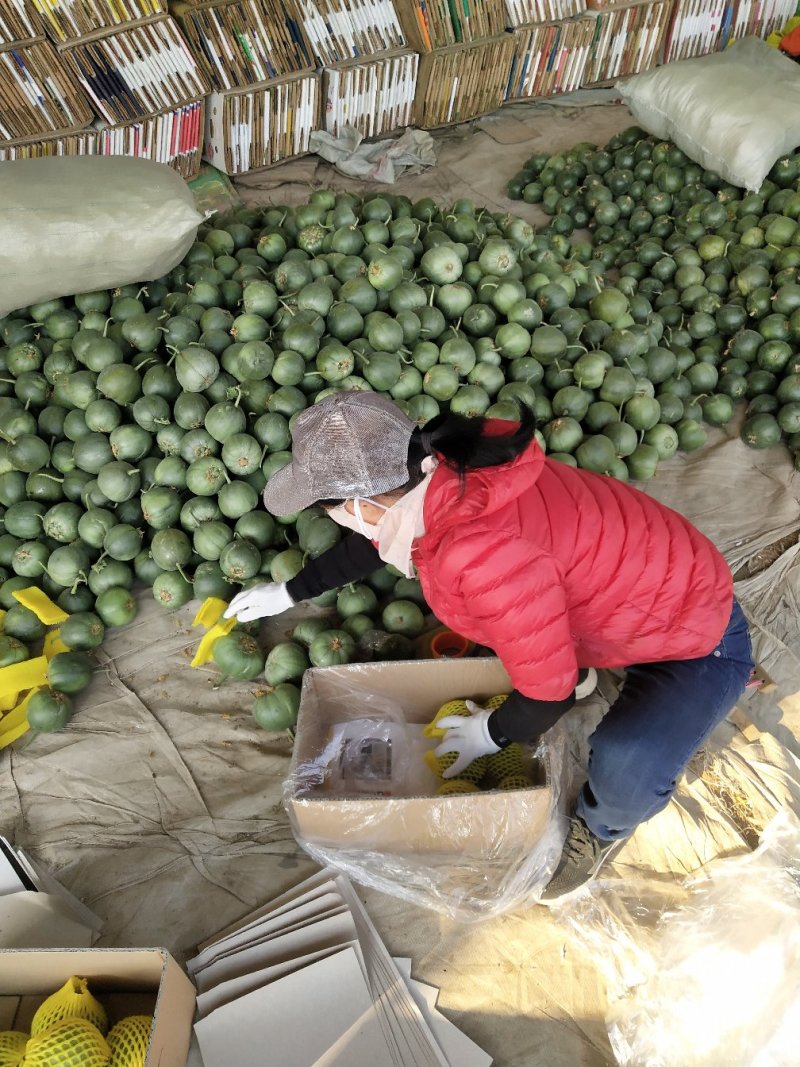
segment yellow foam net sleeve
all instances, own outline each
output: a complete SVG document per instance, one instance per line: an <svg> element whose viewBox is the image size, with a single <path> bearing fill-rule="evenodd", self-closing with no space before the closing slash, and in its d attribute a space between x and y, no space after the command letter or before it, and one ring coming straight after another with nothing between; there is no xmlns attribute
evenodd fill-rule
<svg viewBox="0 0 800 1067"><path fill-rule="evenodd" d="M96 1027L86 1020L77 1018L68 1018L57 1023L49 1029L36 1036L32 1036L27 1043L24 1060L24 1067L107 1067L110 1059L110 1048L104 1037Z"/></svg>
<svg viewBox="0 0 800 1067"><path fill-rule="evenodd" d="M63 986L44 1001L34 1014L31 1026L31 1035L35 1036L49 1030L64 1019L82 1019L92 1024L104 1035L108 1029L108 1017L105 1009L90 992L87 979L74 975L66 981Z"/></svg>
<svg viewBox="0 0 800 1067"><path fill-rule="evenodd" d="M234 628L237 622L236 618L225 619L221 616L228 606L226 602L218 598L210 597L202 604L195 617L193 625L198 626L210 627L199 643L197 650L190 664L193 668L201 666L210 661L212 657L212 649L215 642L218 638L227 634Z"/></svg>
<svg viewBox="0 0 800 1067"><path fill-rule="evenodd" d="M27 705L32 695L42 686L47 684L47 673L49 660L56 654L69 650L60 639L58 630L51 630L45 635L42 655L0 669L0 749L5 748L25 733L29 728L27 720Z"/></svg>
<svg viewBox="0 0 800 1067"><path fill-rule="evenodd" d="M60 630L49 630L44 638L42 651L45 658L49 661L54 655L70 651L69 647L60 640Z"/></svg>
<svg viewBox="0 0 800 1067"><path fill-rule="evenodd" d="M0 1067L18 1067L22 1060L28 1039L28 1035L20 1031L2 1031L0 1035Z"/></svg>
<svg viewBox="0 0 800 1067"><path fill-rule="evenodd" d="M37 686L30 690L20 702L0 720L0 751L16 740L29 730L29 725L27 719L27 705L33 695L41 688Z"/></svg>
<svg viewBox="0 0 800 1067"><path fill-rule="evenodd" d="M59 607L39 588L33 586L11 593L19 603L33 612L42 623L49 626L64 622L69 617L68 613Z"/></svg>
<svg viewBox="0 0 800 1067"><path fill-rule="evenodd" d="M111 1049L111 1056L109 1067L145 1067L151 1029L153 1020L151 1016L130 1016L123 1019L114 1026L108 1036L108 1043Z"/></svg>
<svg viewBox="0 0 800 1067"><path fill-rule="evenodd" d="M0 668L0 696L21 692L36 686L46 685L48 661L46 656L42 655L25 661Z"/></svg>

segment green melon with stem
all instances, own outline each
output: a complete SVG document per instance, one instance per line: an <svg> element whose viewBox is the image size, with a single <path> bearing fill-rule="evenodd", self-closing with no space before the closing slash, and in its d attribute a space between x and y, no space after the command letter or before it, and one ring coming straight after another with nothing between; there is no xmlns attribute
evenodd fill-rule
<svg viewBox="0 0 800 1067"><path fill-rule="evenodd" d="M344 630L336 629L330 629L322 632L313 639L309 647L309 658L312 665L316 667L336 666L351 662L355 656L356 648L355 641L351 635Z"/></svg>
<svg viewBox="0 0 800 1067"><path fill-rule="evenodd" d="M243 680L255 680L264 670L264 657L256 641L243 631L235 630L229 634L219 637L212 646L212 659L224 677L228 677Z"/></svg>
<svg viewBox="0 0 800 1067"><path fill-rule="evenodd" d="M26 713L28 724L34 732L48 733L63 729L73 716L74 710L72 702L68 694L49 687L43 687L34 692L27 704Z"/></svg>
<svg viewBox="0 0 800 1067"><path fill-rule="evenodd" d="M150 551L155 562L165 572L178 571L188 563L192 553L192 545L186 533L180 529L172 528L156 531L150 545Z"/></svg>
<svg viewBox="0 0 800 1067"><path fill-rule="evenodd" d="M159 605L167 610L175 610L185 605L192 599L194 594L192 582L180 570L166 571L158 576L155 580L152 587L153 597Z"/></svg>
<svg viewBox="0 0 800 1067"><path fill-rule="evenodd" d="M95 610L105 626L112 627L118 627L130 624L136 618L138 607L136 600L129 589L121 586L108 586L98 594L95 604Z"/></svg>
<svg viewBox="0 0 800 1067"><path fill-rule="evenodd" d="M224 547L220 553L219 562L222 573L233 582L244 582L258 574L261 566L261 552L257 545L242 538L235 538Z"/></svg>
<svg viewBox="0 0 800 1067"><path fill-rule="evenodd" d="M0 634L0 668L9 666L23 662L29 658L30 654L28 649L24 643L16 638L6 634Z"/></svg>
<svg viewBox="0 0 800 1067"><path fill-rule="evenodd" d="M105 625L97 614L90 612L77 612L60 624L59 633L60 639L70 650L80 652L88 652L102 644L105 633Z"/></svg>
<svg viewBox="0 0 800 1067"><path fill-rule="evenodd" d="M257 697L252 707L252 714L257 724L266 731L279 732L292 729L296 725L300 704L300 690L290 682L285 682L271 688L265 693Z"/></svg>
<svg viewBox="0 0 800 1067"><path fill-rule="evenodd" d="M276 686L285 682L299 681L310 664L306 648L296 642L281 642L273 647L267 656L264 671L264 675L270 686Z"/></svg>
<svg viewBox="0 0 800 1067"><path fill-rule="evenodd" d="M72 695L86 688L91 680L94 670L92 662L86 653L81 651L70 651L57 654L50 659L48 664L47 677L49 685L55 690Z"/></svg>

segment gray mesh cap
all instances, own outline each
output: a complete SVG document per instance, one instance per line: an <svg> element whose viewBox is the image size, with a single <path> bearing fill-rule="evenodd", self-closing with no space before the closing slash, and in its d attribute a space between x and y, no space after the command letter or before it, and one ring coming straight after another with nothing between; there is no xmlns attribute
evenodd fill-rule
<svg viewBox="0 0 800 1067"><path fill-rule="evenodd" d="M387 492L406 483L408 479L407 459L409 442L416 425L388 398L373 392L342 392L333 394L304 411L297 417L292 430L293 460L271 477L264 491L263 499L266 509L276 515L292 515L321 500L372 496Z"/></svg>

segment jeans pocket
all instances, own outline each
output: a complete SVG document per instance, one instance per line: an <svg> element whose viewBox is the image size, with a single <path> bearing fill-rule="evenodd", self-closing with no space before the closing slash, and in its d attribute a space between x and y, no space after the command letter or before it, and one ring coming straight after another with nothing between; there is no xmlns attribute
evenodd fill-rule
<svg viewBox="0 0 800 1067"><path fill-rule="evenodd" d="M726 659L746 665L750 671L754 668L753 650L747 621L738 602L735 600L730 621L715 653L721 655Z"/></svg>

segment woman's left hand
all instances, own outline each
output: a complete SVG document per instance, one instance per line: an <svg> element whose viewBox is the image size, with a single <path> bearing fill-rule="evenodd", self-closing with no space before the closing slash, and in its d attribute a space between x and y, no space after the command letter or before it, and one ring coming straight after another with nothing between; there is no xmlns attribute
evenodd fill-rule
<svg viewBox="0 0 800 1067"><path fill-rule="evenodd" d="M499 752L500 748L491 738L488 728L488 719L494 712L483 708L472 701L466 700L466 707L470 712L470 716L445 716L435 724L448 732L434 753L440 758L447 753L458 752L458 758L443 774L444 779L455 778L476 759L481 756Z"/></svg>

